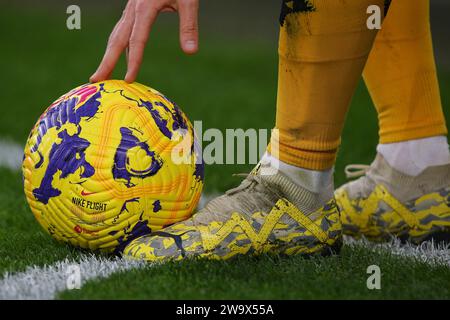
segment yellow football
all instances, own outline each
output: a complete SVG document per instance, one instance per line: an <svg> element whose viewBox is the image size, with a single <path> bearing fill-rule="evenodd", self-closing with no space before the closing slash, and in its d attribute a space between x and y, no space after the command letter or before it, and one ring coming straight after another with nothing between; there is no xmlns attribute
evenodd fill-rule
<svg viewBox="0 0 450 320"><path fill-rule="evenodd" d="M32 212L44 229L55 238L79 247L119 253L128 242L138 237L190 217L199 200L203 184L203 166L200 147L196 139L192 125L181 109L158 91L138 83L129 84L123 81L110 80L93 84L86 84L72 90L55 101L38 120L31 132L25 147L23 164L24 190Z"/></svg>

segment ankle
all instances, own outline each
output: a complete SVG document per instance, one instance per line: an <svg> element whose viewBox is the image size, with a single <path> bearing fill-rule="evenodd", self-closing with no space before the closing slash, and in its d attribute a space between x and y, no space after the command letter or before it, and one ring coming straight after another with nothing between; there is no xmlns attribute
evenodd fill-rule
<svg viewBox="0 0 450 320"><path fill-rule="evenodd" d="M377 152L382 155L390 166L406 175L416 176L429 167L450 164L450 155L447 137L443 136L432 137L385 144L379 144L377 148Z"/></svg>
<svg viewBox="0 0 450 320"><path fill-rule="evenodd" d="M334 168L323 171L312 170L298 167L287 163L280 160L266 152L261 159L261 163L268 164L273 168L281 172L297 185L315 194L322 194L324 193L329 194L329 198L332 198L334 190L333 178Z"/></svg>

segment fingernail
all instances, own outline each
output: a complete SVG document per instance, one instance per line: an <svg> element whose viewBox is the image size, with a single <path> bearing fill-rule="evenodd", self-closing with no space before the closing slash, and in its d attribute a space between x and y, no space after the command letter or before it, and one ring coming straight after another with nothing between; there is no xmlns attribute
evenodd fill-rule
<svg viewBox="0 0 450 320"><path fill-rule="evenodd" d="M185 50L192 51L196 49L196 42L192 40L189 40L185 42Z"/></svg>
<svg viewBox="0 0 450 320"><path fill-rule="evenodd" d="M128 74L126 74L124 78L124 81L128 83L132 83L134 81L131 81L131 76Z"/></svg>

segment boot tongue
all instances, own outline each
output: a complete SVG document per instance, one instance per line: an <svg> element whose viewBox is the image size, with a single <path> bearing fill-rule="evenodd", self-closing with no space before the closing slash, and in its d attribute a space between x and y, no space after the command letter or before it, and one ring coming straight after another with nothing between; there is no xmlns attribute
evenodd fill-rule
<svg viewBox="0 0 450 320"><path fill-rule="evenodd" d="M301 211L305 214L309 214L321 208L326 203L333 197L327 196L329 190L322 190L319 192L314 192L309 190L304 186L300 186L293 182L292 180L277 169L267 164L263 164L261 163L252 173L260 176L266 187L272 190L276 194L292 203ZM305 180L305 184L309 183ZM332 190L332 186L330 186L331 190Z"/></svg>

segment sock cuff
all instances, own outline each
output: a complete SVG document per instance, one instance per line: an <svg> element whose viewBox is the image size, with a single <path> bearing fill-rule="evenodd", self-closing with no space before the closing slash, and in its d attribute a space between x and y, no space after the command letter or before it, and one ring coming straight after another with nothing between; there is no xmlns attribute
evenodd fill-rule
<svg viewBox="0 0 450 320"><path fill-rule="evenodd" d="M271 155L270 153L266 152L261 159L261 163L267 165L278 171L279 170L296 184L314 193L322 193L326 192L332 194L334 188L333 181L334 166L330 169L321 171L304 168L292 165L281 160Z"/></svg>
<svg viewBox="0 0 450 320"><path fill-rule="evenodd" d="M409 140L405 141L387 144L379 144L377 147L377 152L382 155L384 159L388 162L390 166L403 173L412 176L416 176L429 167L450 164L450 154L449 147L446 136L435 136L426 138Z"/></svg>

